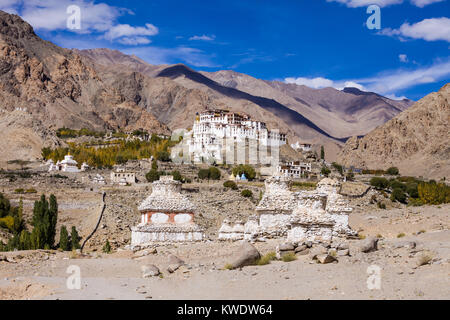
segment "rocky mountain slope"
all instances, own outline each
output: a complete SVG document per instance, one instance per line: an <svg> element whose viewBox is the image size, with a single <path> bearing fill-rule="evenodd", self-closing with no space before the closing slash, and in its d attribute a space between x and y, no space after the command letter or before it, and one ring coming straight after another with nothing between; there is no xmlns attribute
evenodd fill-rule
<svg viewBox="0 0 450 320"><path fill-rule="evenodd" d="M24 152L30 157L40 153L41 142L47 144L52 141L57 144L57 140L51 133L43 135L40 132L49 129L53 130L64 126L77 129L85 127L98 130L115 129L132 130L138 128L144 128L167 134L169 129L157 120L151 113L140 107L131 99L106 83L100 78L92 63L87 62L75 52L61 48L39 38L34 32L31 26L18 16L0 12L0 132L2 132L2 140L16 144L0 154L0 161L15 159ZM12 131L11 126L18 122L11 120L13 110L20 110L26 114L22 123L40 123L20 131L22 139L15 138L15 132L21 128L20 124Z"/></svg>
<svg viewBox="0 0 450 320"><path fill-rule="evenodd" d="M403 175L413 175L433 178L450 177L450 171L450 90L450 83L437 92L429 94L410 108L368 134L362 138L354 137L348 140L337 160L344 164L374 169L379 168L385 169L391 166L397 166Z"/></svg>

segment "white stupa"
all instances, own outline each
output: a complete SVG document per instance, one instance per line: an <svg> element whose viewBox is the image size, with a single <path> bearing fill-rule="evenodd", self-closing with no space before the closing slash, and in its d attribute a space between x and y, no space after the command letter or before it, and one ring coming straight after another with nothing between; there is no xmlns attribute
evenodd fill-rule
<svg viewBox="0 0 450 320"><path fill-rule="evenodd" d="M72 172L76 173L80 172L77 165L78 164L73 158L73 157L69 152L59 164L61 171L66 172Z"/></svg>

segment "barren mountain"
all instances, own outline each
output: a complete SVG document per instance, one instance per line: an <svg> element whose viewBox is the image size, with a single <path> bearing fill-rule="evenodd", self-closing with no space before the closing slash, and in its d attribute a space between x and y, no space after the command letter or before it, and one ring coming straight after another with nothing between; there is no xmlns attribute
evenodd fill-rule
<svg viewBox="0 0 450 320"><path fill-rule="evenodd" d="M342 91L333 88L315 89L300 85L283 83L278 81L265 81L243 74L228 70L202 74L225 86L237 89L254 95L273 99L287 107L303 115L334 137L343 138L355 135L363 135L378 126L384 123L413 104L410 100L397 101L386 98L374 93L361 91L355 88L346 88Z"/></svg>
<svg viewBox="0 0 450 320"><path fill-rule="evenodd" d="M10 113L18 108L25 112L31 123L39 123L39 126L31 126L26 130L22 130L23 141L42 141L47 144L46 137L56 141L51 135L44 135L36 128L55 129L64 126L77 129L85 127L98 130L111 129L121 129L128 130L143 128L162 133L170 132L166 126L162 124L150 113L136 104L135 100L131 99L106 83L99 77L92 64L74 52L57 46L41 39L35 34L32 27L18 16L0 11L0 98L2 102L0 117L0 132L2 132L2 140L12 142L16 140L12 135L15 131L10 128L17 121L10 121ZM16 159L18 153L4 152L0 156L0 161ZM26 152L30 155L40 154L39 143L33 143L33 149ZM19 139L16 146L20 149L20 144Z"/></svg>
<svg viewBox="0 0 450 320"><path fill-rule="evenodd" d="M359 139L355 137L348 140L344 148L338 157L339 161L346 165L353 165L357 167L374 169L379 168L385 169L391 166L397 166L403 175L413 175L434 178L449 177L450 173L450 108L449 104L450 96L450 83L437 92L429 94L407 110L401 113L390 121L374 130L364 137Z"/></svg>

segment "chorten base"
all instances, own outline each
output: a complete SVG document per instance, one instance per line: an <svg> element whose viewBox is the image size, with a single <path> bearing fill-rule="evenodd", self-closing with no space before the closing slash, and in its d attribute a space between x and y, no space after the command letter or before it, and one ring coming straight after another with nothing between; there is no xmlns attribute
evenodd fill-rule
<svg viewBox="0 0 450 320"><path fill-rule="evenodd" d="M202 241L204 238L204 234L202 229L198 225L194 224L177 225L171 224L142 224L132 228L131 245L141 245L156 242L183 242Z"/></svg>

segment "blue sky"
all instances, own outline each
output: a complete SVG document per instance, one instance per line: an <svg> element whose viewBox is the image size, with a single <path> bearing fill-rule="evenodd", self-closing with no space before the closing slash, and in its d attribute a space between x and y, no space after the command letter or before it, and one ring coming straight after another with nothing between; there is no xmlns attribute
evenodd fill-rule
<svg viewBox="0 0 450 320"><path fill-rule="evenodd" d="M20 15L32 25L38 35L63 47L84 49L105 47L136 55L153 64L185 63L197 70L212 71L230 69L263 79L292 82L318 88L329 86L340 88L354 86L391 97L406 97L417 100L432 91L436 91L450 80L450 0L250 0L232 1L212 0L117 1L101 0L97 1L77 0L0 0L0 9ZM381 30L369 30L365 24L370 15L365 12L370 4L377 4L381 9ZM81 29L67 29L67 7L74 4L80 8Z"/></svg>

